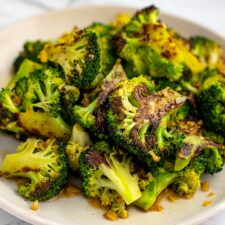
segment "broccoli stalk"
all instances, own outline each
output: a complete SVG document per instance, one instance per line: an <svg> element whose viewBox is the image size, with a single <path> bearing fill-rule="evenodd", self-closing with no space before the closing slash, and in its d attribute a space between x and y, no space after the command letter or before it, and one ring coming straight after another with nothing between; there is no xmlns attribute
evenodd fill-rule
<svg viewBox="0 0 225 225"><path fill-rule="evenodd" d="M101 194L104 189L114 190L123 198L126 204L130 204L136 200L142 195L138 186L138 180L136 176L132 175L130 171L130 167L131 159L125 155L119 155L123 158L121 160L117 159L117 153L115 149L108 153L104 152L106 149L101 149L104 153L99 152L95 150L90 149L82 153L80 157L80 166L82 181L82 185L85 195L89 197L98 198Z"/></svg>
<svg viewBox="0 0 225 225"><path fill-rule="evenodd" d="M177 173L173 173L165 172L163 173L161 173L157 176L155 178L144 190L142 193L141 197L136 201L135 200L134 205L146 211L154 204L156 200L160 193L168 187L175 179L178 176Z"/></svg>
<svg viewBox="0 0 225 225"><path fill-rule="evenodd" d="M45 142L39 139L31 138L19 145L17 149L17 153L10 154L6 155L0 168L1 176L4 176L8 178L18 177L19 178L25 178L24 183L19 184L18 190L17 190L20 195L26 199L33 201L35 200L44 201L54 197L61 191L63 187L67 180L67 162L63 146L59 144L53 139L49 139Z"/></svg>
<svg viewBox="0 0 225 225"><path fill-rule="evenodd" d="M84 107L77 105L74 108L74 116L76 121L83 127L88 129L92 128L95 124L95 115L94 117L93 113L97 106L98 99L95 99L95 100L88 105L89 106Z"/></svg>

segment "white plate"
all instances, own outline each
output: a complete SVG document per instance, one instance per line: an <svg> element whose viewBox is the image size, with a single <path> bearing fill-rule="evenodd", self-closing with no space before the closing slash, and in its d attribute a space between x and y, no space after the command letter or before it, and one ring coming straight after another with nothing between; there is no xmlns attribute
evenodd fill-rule
<svg viewBox="0 0 225 225"><path fill-rule="evenodd" d="M86 7L80 7L47 13L16 24L0 32L0 83L2 87L10 78L11 66L14 58L18 53L22 46L23 42L29 39L36 39L40 38L44 39L55 38L63 32L71 29L74 25L83 26L87 25L94 21L108 22L112 20L117 13L124 12L132 12L136 9L127 7L103 6L105 7L95 6L90 6ZM24 201L16 192L16 187L15 183L0 178L0 205L3 209L16 216L30 223L41 225L112 225L112 223L103 218L103 210L94 208L82 196L68 199L62 198L48 202L39 204L39 209L36 213L30 210L30 202ZM208 199L207 194L200 191L190 200L180 200L175 203L170 203L166 200L161 202L165 210L162 212L152 212L144 213L131 207L129 210L129 218L125 220L120 219L116 221L116 225L166 225L184 225L197 224L217 213L221 210L225 208L225 170L218 174L211 176L203 177L210 182L210 191L217 195L212 199L213 203L209 208L202 207L202 202ZM200 26L186 20L162 13L161 18L172 27L185 36L198 34L207 36L216 40L225 47L225 40L212 32ZM14 139L4 134L0 134L0 161L7 152L15 151L15 147L17 143Z"/></svg>

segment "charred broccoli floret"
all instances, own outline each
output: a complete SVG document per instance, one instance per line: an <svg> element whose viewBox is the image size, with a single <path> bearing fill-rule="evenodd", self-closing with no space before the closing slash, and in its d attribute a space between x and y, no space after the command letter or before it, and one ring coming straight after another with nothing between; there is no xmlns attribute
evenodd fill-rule
<svg viewBox="0 0 225 225"><path fill-rule="evenodd" d="M177 134L171 129L170 131L170 118L176 118L178 111L185 102L186 98L169 88L154 93L154 86L149 80L142 76L140 76L127 81L121 82L117 89L110 95L109 100L110 106L107 115L108 128L112 138L116 143L118 145L125 148L141 160L151 166L153 162L158 162L163 155L173 155L176 148L178 148L183 139L182 135Z"/></svg>
<svg viewBox="0 0 225 225"><path fill-rule="evenodd" d="M225 71L225 65L223 57L223 51L221 46L217 43L216 42L205 37L197 36L190 38L190 44L192 53L199 58L199 59L205 66L215 68L219 70L220 72L224 73Z"/></svg>
<svg viewBox="0 0 225 225"><path fill-rule="evenodd" d="M75 28L71 33L66 34L60 38L56 44L47 44L40 54L40 58L42 62L50 61L60 65L63 69L67 83L71 83L79 88L83 88L89 85L95 78L98 75L100 66L100 52L96 34L92 32L88 31L82 31Z"/></svg>
<svg viewBox="0 0 225 225"><path fill-rule="evenodd" d="M127 79L126 75L119 61L114 65L114 66L110 73L104 78L99 88L99 92L96 99L92 101L89 105L85 106L81 106L77 105L74 108L74 120L78 122L81 126L93 132L93 135L98 137L101 139L105 139L105 138L106 129L104 121L105 113L105 106L107 99L109 95L117 86L119 82Z"/></svg>
<svg viewBox="0 0 225 225"><path fill-rule="evenodd" d="M16 92L20 97L22 101L22 110L18 114L18 120L21 126L29 133L39 135L45 137L53 137L60 138L65 140L69 139L71 134L71 130L69 126L65 123L60 114L61 112L60 95L59 86L64 83L63 79L61 78L60 71L57 69L46 66L36 70L31 73L29 77L25 77L19 80L15 88Z"/></svg>
<svg viewBox="0 0 225 225"><path fill-rule="evenodd" d="M136 34L140 33L143 27L143 25L148 24L157 23L159 20L159 9L153 5L142 9L135 14L123 28L126 33L130 36L134 36Z"/></svg>
<svg viewBox="0 0 225 225"><path fill-rule="evenodd" d="M116 60L115 55L113 50L112 39L112 27L108 25L100 23L94 23L85 29L93 32L97 35L98 39L97 38L100 50L100 66L99 73L93 81L91 85L89 85L87 86L93 87L97 86L100 81L109 73L115 63Z"/></svg>
<svg viewBox="0 0 225 225"><path fill-rule="evenodd" d="M28 41L24 43L23 49L19 54L19 56L15 59L14 64L14 70L17 71L19 71L18 70L25 59L28 59L35 62L36 62L40 63L39 54L44 47L47 42L41 41L42 40L38 40L34 41Z"/></svg>
<svg viewBox="0 0 225 225"><path fill-rule="evenodd" d="M84 131L82 127L78 124L75 124L73 127L72 131L72 135L68 143L67 143L65 151L67 156L69 168L73 171L77 171L79 168L79 158L81 153L83 152L91 145L91 141L88 133Z"/></svg>
<svg viewBox="0 0 225 225"><path fill-rule="evenodd" d="M118 198L124 201L128 205L135 201L141 196L141 192L138 186L138 177L130 171L131 162L131 158L122 151L114 147L111 148L108 144L104 142L100 142L92 148L82 153L80 157L80 167L82 182L82 186L84 193L87 197L91 197L100 200L102 205L110 207L112 209L112 205L117 204Z"/></svg>
<svg viewBox="0 0 225 225"><path fill-rule="evenodd" d="M202 136L200 135L186 135L186 136L183 141L181 148L177 153L174 169L175 171L179 171L186 167L190 162L192 158L196 157L198 155L203 151L206 151L206 149L216 149L216 147L220 148L220 145L216 144L213 142L208 140Z"/></svg>
<svg viewBox="0 0 225 225"><path fill-rule="evenodd" d="M17 192L24 198L32 201L37 200L41 201L45 201L54 197L63 189L63 187L67 180L67 161L66 156L64 152L64 147L53 139L49 139L46 141L39 139L29 138L25 142L20 144L17 149L16 153L6 155L1 166L0 170L1 176L9 178L24 178L23 182L20 182Z"/></svg>
<svg viewBox="0 0 225 225"><path fill-rule="evenodd" d="M221 171L224 164L224 160L222 155L218 148L214 147L206 147L199 155L195 157L191 160L189 165L183 170L180 171L178 177L175 181L173 185L174 191L180 195L180 196L188 198L192 197L198 188L199 188L201 180L201 177L203 173L208 173L213 174L218 172Z"/></svg>
<svg viewBox="0 0 225 225"><path fill-rule="evenodd" d="M117 48L117 52L120 57L125 61L125 68L127 68L128 75L132 77L142 74L149 74L153 77L165 77L172 81L176 81L180 79L182 75L183 71L183 57L181 53L175 43L172 39L170 34L167 29L166 25L158 21L158 10L152 6L137 13L131 20L115 38L115 43Z"/></svg>

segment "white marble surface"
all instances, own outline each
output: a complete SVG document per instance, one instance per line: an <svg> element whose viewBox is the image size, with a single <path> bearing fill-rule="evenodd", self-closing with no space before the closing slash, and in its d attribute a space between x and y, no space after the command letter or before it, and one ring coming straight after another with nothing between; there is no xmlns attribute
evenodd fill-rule
<svg viewBox="0 0 225 225"><path fill-rule="evenodd" d="M117 4L142 6L149 5L153 3L157 5L160 9L166 12L172 13L189 19L206 26L220 34L225 36L225 0L159 0L155 1L139 0L69 0L0 0L0 28L7 26L22 19L47 11L57 9L74 6L80 4ZM29 225L29 224L20 220L0 209L0 225ZM225 210L215 217L210 219L201 225L225 225Z"/></svg>

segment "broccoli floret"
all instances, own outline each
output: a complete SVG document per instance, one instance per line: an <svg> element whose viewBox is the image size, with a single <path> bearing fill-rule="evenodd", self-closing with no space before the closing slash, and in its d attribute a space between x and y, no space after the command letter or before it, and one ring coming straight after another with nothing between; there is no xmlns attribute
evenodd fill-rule
<svg viewBox="0 0 225 225"><path fill-rule="evenodd" d="M19 112L18 104L20 100L21 99L16 98L16 96L15 94L13 97L13 92L12 92L8 89L6 89L2 88L0 92L0 101L1 109L7 111L8 111L8 113L14 114ZM15 98L13 98L14 96L15 96Z"/></svg>
<svg viewBox="0 0 225 225"><path fill-rule="evenodd" d="M206 127L210 130L217 132L223 136L225 136L225 110L224 106L225 98L225 78L221 75L218 75L210 77L209 78L205 80L202 86L202 88L198 96L197 97L197 105L198 111L200 115L203 120Z"/></svg>
<svg viewBox="0 0 225 225"><path fill-rule="evenodd" d="M99 147L102 146L108 145L104 143L92 148L80 154L80 168L82 181L82 185L84 193L87 197L91 197L99 199L104 190L109 190L116 191L123 199L128 205L138 199L142 195L138 186L138 179L135 175L130 172L131 157L129 157L125 154L114 147L114 148L106 147L108 149L110 148L110 152L104 149ZM101 149L100 152L96 150Z"/></svg>
<svg viewBox="0 0 225 225"><path fill-rule="evenodd" d="M221 46L213 40L207 39L209 38L199 36L195 36L190 38L190 44L191 50L194 55L198 57L202 64L203 64L208 67L217 68L220 72L224 73L225 71L225 65L223 57L223 51Z"/></svg>
<svg viewBox="0 0 225 225"><path fill-rule="evenodd" d="M76 86L67 84L65 84L60 87L60 91L62 102L62 108L61 106L62 112L62 116L68 124L73 125L74 121L73 120L73 108L77 103L80 97L80 91Z"/></svg>
<svg viewBox="0 0 225 225"><path fill-rule="evenodd" d="M17 153L14 153L6 155L1 166L0 171L1 175L8 178L12 178L16 177L26 179L21 183L19 185L17 191L20 195L26 199L33 201L35 200L44 201L48 200L56 196L62 189L67 180L67 171L68 169L66 156L64 152L64 147L53 139L48 139L46 142L40 139L30 138L23 143L19 145L17 149Z"/></svg>
<svg viewBox="0 0 225 225"><path fill-rule="evenodd" d="M48 66L45 66L40 69L38 69L32 72L29 77L25 77L21 79L17 83L15 89L17 93L20 97L22 101L22 109L18 115L18 119L21 126L29 133L39 135L45 137L53 137L60 138L66 140L70 138L71 134L71 130L69 126L64 121L61 116L60 87L64 82L58 69L52 68Z"/></svg>
<svg viewBox="0 0 225 225"><path fill-rule="evenodd" d="M6 88L2 88L0 91L0 129L2 130L11 132L16 134L19 139L20 135L24 133L24 132L23 128L18 125L17 120L17 114L19 113L20 109L21 99L17 96L15 92L10 90Z"/></svg>
<svg viewBox="0 0 225 225"><path fill-rule="evenodd" d="M215 146L216 147L207 147L197 158L196 160L195 157L193 161L198 160L198 162L202 163L202 166L203 164L205 169L204 172L206 173L213 174L221 171L223 167L224 163L224 146L220 146L220 148Z"/></svg>
<svg viewBox="0 0 225 225"><path fill-rule="evenodd" d="M30 73L36 69L40 68L41 66L41 64L39 64L28 59L26 59L21 63L20 67L19 67L17 72L12 78L6 87L10 89L13 89L15 86L16 82L20 79L24 77L28 77Z"/></svg>
<svg viewBox="0 0 225 225"><path fill-rule="evenodd" d="M115 36L115 44L117 49L117 53L125 62L127 72L130 77L136 76L142 74L149 74L153 77L165 77L172 81L176 81L180 79L182 75L183 71L183 62L184 64L183 56L172 39L167 29L166 25L158 21L157 20L158 11L153 7L141 11L135 15L133 19L124 27L122 31Z"/></svg>
<svg viewBox="0 0 225 225"><path fill-rule="evenodd" d="M112 39L112 28L111 26L100 23L94 23L85 29L93 32L97 35L98 39L97 38L100 50L100 68L99 73L95 79L93 81L91 85L89 85L87 86L93 87L97 86L100 81L109 73L115 63L116 60L115 55L113 50Z"/></svg>
<svg viewBox="0 0 225 225"><path fill-rule="evenodd" d="M173 187L173 189L179 196L184 197L189 199L190 198L194 195L196 191L200 186L200 175L202 174L198 174L193 168L187 168L183 171L181 171L178 177L174 182Z"/></svg>
<svg viewBox="0 0 225 225"><path fill-rule="evenodd" d="M175 149L183 139L182 135L176 134L169 127L170 118L176 118L173 114L177 115L177 111L185 102L186 98L169 88L154 93L154 87L151 81L142 76L140 76L120 83L117 89L109 96L109 107L107 115L107 119L108 127L111 137L116 143L118 145L125 148L141 160L151 166L153 162L158 162L161 156L169 155L173 155Z"/></svg>
<svg viewBox="0 0 225 225"><path fill-rule="evenodd" d="M192 158L197 157L195 156L199 154L203 151L208 148L215 148L216 144L211 141L207 140L207 139L200 135L186 135L186 136L183 141L181 148L177 153L174 169L175 171L179 171L186 167L188 165Z"/></svg>
<svg viewBox="0 0 225 225"><path fill-rule="evenodd" d="M123 28L126 33L128 33L128 35L133 36L141 31L143 27L143 25L153 23L157 23L159 18L159 9L152 5L141 10L136 13Z"/></svg>
<svg viewBox="0 0 225 225"><path fill-rule="evenodd" d="M175 179L178 175L176 173L162 172L163 173L159 173L150 184L146 187L142 193L142 196L136 201L135 201L134 205L146 211L154 204L157 198L163 190L165 190L169 185L173 183Z"/></svg>
<svg viewBox="0 0 225 225"><path fill-rule="evenodd" d="M172 37L173 40L179 49L181 53L183 56L183 58L185 66L184 70L188 70L189 73L189 70L192 74L196 74L199 73L204 70L205 66L205 65L201 63L199 59L191 52L189 40L186 39L182 37L172 29L169 29L169 32Z"/></svg>
<svg viewBox="0 0 225 225"><path fill-rule="evenodd" d="M191 160L189 165L183 170L180 171L178 177L175 181L173 185L173 187L176 193L177 193L181 196L187 198L191 198L199 187L201 181L201 177L203 173L208 173L213 174L218 172L221 171L224 164L224 160L217 147L206 147L199 155L195 157Z"/></svg>
<svg viewBox="0 0 225 225"><path fill-rule="evenodd" d="M23 49L19 54L19 56L15 59L14 64L14 71L18 71L18 70L25 59L28 59L39 63L40 61L39 57L38 56L41 51L44 47L47 42L44 42L40 40L36 40L38 41L28 41L24 43Z"/></svg>
<svg viewBox="0 0 225 225"><path fill-rule="evenodd" d="M78 124L75 124L73 127L72 131L72 135L69 141L66 146L66 149L65 149L68 161L69 166L72 171L77 171L79 168L79 160L80 154L88 148L88 146L90 146L92 142L91 141L88 133L84 131L82 127Z"/></svg>
<svg viewBox="0 0 225 225"><path fill-rule="evenodd" d="M209 130L203 129L202 132L203 136L204 136L208 139L216 143L221 144L225 144L225 138L221 135L217 133L213 132Z"/></svg>
<svg viewBox="0 0 225 225"><path fill-rule="evenodd" d="M101 139L105 139L106 137L106 129L104 121L105 115L105 105L107 101L107 99L110 93L116 88L118 83L122 81L127 79L127 77L120 63L120 61L117 61L117 62L114 66L110 72L103 80L99 86L98 90L98 94L96 99L86 106L82 106L76 105L74 108L74 120L78 122L81 126L93 132L93 135L98 137Z"/></svg>
<svg viewBox="0 0 225 225"><path fill-rule="evenodd" d="M99 72L100 66L100 51L97 36L94 32L86 31L82 31L75 28L71 33L66 34L59 39L57 44L47 44L40 54L40 58L42 62L50 61L60 65L63 69L67 83L71 83L80 88L84 88L89 85L95 79Z"/></svg>

